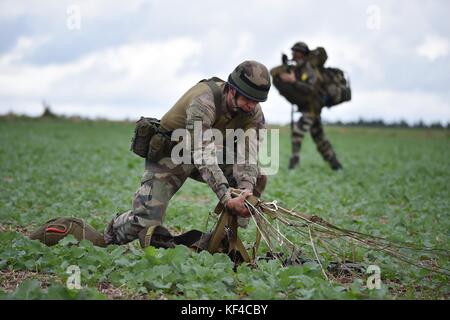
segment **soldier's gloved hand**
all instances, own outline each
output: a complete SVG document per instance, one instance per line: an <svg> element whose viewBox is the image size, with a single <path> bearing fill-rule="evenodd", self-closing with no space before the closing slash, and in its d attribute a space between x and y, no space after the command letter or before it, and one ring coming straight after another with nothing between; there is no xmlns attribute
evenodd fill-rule
<svg viewBox="0 0 450 320"><path fill-rule="evenodd" d="M231 210L232 212L233 213L245 218L250 217L250 213L246 206L245 205L245 199L252 194L249 190L243 190L243 192L238 196L227 201L226 204L227 209Z"/></svg>

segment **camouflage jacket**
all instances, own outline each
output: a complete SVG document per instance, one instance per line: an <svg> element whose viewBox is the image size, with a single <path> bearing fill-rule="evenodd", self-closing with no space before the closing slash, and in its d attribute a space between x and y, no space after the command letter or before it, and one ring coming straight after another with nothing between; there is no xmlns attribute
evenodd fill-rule
<svg viewBox="0 0 450 320"><path fill-rule="evenodd" d="M212 92L207 85L203 83L199 83L188 91L161 120L161 125L168 130L174 130L178 128L186 128L193 138L195 125L201 125L202 133L209 129L216 129L222 132L224 138L226 135L226 129L242 129L245 131L249 129L259 130L265 128L265 122L263 113L259 103L252 112L246 113L230 110L225 101L225 93L222 94L222 102L221 106L216 106L214 102L214 97ZM229 183L226 178L218 163L213 161L208 161L203 156L200 160L195 158L196 154L208 154L211 159L217 159L218 149L223 149L226 154L225 141L214 141L212 136L201 135L201 144L196 146L191 138L191 150L193 154L194 163L202 178L211 188L216 194L220 201L224 204L231 198L229 191ZM253 190L256 183L258 172L258 168L257 164L252 164L247 161L244 163L233 163L233 176L237 183L237 187ZM247 150L252 147L245 143L245 153L254 152L254 150ZM225 83L217 82L223 93ZM222 109L220 112L215 111L217 107ZM258 134L258 140L260 143L261 139Z"/></svg>

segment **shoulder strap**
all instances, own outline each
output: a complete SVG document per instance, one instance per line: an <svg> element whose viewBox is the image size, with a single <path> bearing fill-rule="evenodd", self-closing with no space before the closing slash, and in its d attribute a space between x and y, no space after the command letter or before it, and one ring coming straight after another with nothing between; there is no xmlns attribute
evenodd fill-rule
<svg viewBox="0 0 450 320"><path fill-rule="evenodd" d="M213 78L201 80L200 82L203 82L208 85L212 92L214 97L214 101L216 112L216 121L219 119L222 113L222 91L218 85L217 86L216 82L224 82L224 81L217 77L211 77Z"/></svg>

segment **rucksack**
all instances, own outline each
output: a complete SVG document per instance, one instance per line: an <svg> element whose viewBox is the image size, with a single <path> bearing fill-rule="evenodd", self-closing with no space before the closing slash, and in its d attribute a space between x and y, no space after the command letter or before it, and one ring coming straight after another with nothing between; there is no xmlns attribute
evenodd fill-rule
<svg viewBox="0 0 450 320"><path fill-rule="evenodd" d="M341 69L335 68L324 67L328 57L326 50L322 47L318 47L308 53L307 59L313 67L317 69L321 75L322 81L321 87L326 95L324 103L325 106L330 107L351 100L351 92L350 83Z"/></svg>
<svg viewBox="0 0 450 320"><path fill-rule="evenodd" d="M341 69L335 68L322 68L321 72L322 76L322 87L327 96L325 100L325 106L330 107L351 100L351 92L350 81L346 78L344 73Z"/></svg>
<svg viewBox="0 0 450 320"><path fill-rule="evenodd" d="M319 68L324 67L325 64L328 58L326 51L323 47L318 47L315 49L310 51L310 52L307 57L307 59L313 67L315 67Z"/></svg>

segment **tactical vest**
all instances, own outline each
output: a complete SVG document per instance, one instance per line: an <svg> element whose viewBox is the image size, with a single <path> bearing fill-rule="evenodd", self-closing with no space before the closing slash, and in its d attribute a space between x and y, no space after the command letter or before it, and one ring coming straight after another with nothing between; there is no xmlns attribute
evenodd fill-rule
<svg viewBox="0 0 450 320"><path fill-rule="evenodd" d="M216 86L216 88L207 82L210 80L203 80L195 85L187 91L161 119L161 127L168 131L172 131L181 128L186 128L186 123L187 117L186 110L191 104L194 98L210 90L213 91L215 112L215 120L212 126L212 128L220 130L225 138L226 129L245 129L252 124L255 120L262 116L262 111L259 103L256 107L255 110L247 114L243 113L239 113L233 116L227 111L224 99L224 95L223 91L226 83L222 80L216 77L212 78Z"/></svg>

